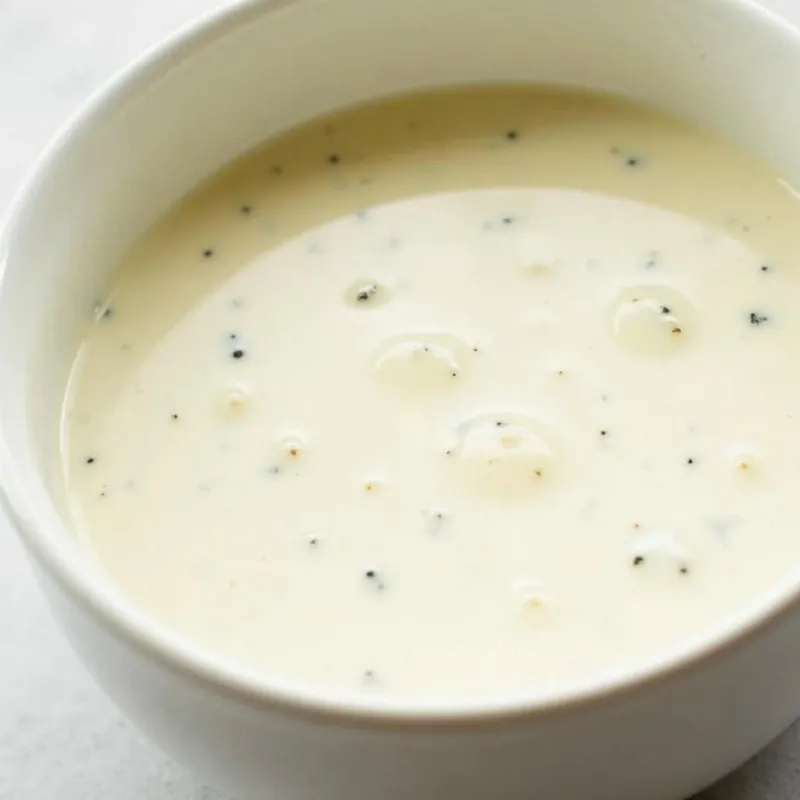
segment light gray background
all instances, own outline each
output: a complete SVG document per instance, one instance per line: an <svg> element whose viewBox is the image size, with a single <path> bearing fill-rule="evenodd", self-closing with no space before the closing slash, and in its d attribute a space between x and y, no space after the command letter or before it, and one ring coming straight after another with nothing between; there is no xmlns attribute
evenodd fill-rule
<svg viewBox="0 0 800 800"><path fill-rule="evenodd" d="M93 684L54 626L37 592L19 546L4 521L0 517L0 800L230 800L168 759L134 731ZM142 49L189 20L222 4L215 0L0 0L0 214L4 212L16 185L53 132L91 90ZM800 797L800 722L748 765L695 800L793 800ZM800 0L765 0L765 4L800 25Z"/></svg>

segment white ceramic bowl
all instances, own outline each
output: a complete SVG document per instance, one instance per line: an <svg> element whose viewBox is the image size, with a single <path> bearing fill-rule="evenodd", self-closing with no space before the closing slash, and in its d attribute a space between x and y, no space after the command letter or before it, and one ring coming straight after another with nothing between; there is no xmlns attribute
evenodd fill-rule
<svg viewBox="0 0 800 800"><path fill-rule="evenodd" d="M789 182L800 182L800 38L776 19L739 0L255 0L213 17L147 55L94 98L51 146L15 206L2 242L0 305L0 474L6 506L26 546L56 616L101 687L164 749L241 795L290 800L528 800L673 800L687 796L738 765L788 725L800 710L800 602L798 586L775 587L774 595L667 661L548 696L504 697L492 705L405 707L378 696L353 701L255 674L201 650L132 608L76 545L59 511L54 453L58 440L57 413L77 326L108 282L122 254L153 220L207 174L280 129L337 107L411 87L482 81L539 81L588 86L639 97L705 123L772 160Z"/></svg>

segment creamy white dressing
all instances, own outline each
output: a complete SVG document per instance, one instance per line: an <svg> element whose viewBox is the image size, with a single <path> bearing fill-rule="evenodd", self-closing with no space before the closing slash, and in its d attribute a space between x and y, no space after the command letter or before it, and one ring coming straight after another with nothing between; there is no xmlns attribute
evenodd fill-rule
<svg viewBox="0 0 800 800"><path fill-rule="evenodd" d="M800 429L800 276L797 263L800 210L796 197L768 168L714 135L641 106L608 97L558 90L498 86L401 97L339 114L288 133L215 176L178 206L134 247L83 333L64 407L62 465L77 533L124 593L162 621L216 651L267 672L334 687L395 694L476 696L552 687L646 662L716 627L794 572L800 556Z"/></svg>

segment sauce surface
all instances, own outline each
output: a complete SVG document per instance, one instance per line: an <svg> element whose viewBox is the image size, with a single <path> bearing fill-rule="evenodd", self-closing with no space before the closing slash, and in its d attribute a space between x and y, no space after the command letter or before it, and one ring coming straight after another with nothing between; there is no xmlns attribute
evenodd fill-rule
<svg viewBox="0 0 800 800"><path fill-rule="evenodd" d="M800 273L797 265L800 206L793 191L763 165L714 135L645 107L610 97L534 87L494 87L406 96L347 111L296 129L225 169L182 202L133 249L84 330L63 409L61 466L77 533L122 591L163 622L224 655L270 673L339 689L411 695L483 696L556 687L650 661L711 630L796 572L800 557L800 446Z"/></svg>

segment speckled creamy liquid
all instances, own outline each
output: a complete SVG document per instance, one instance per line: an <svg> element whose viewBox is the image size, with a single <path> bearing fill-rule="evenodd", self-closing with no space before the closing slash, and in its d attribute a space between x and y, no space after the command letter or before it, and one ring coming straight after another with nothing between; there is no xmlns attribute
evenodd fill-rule
<svg viewBox="0 0 800 800"><path fill-rule="evenodd" d="M302 126L224 171L179 205L132 250L95 317L89 315L65 405L63 463L72 515L81 537L124 592L165 623L228 657L276 675L354 691L472 696L552 688L651 661L712 630L792 574L800 562L800 206L794 193L763 165L708 133L648 109L610 98L535 88L492 88L403 97Z"/></svg>

